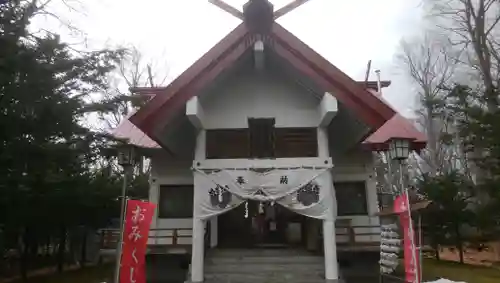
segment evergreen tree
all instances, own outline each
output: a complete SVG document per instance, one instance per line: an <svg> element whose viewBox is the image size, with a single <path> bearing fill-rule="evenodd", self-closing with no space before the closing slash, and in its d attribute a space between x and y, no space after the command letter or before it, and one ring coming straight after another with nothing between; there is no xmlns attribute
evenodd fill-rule
<svg viewBox="0 0 500 283"><path fill-rule="evenodd" d="M5 234L14 235L3 246L7 248L17 247L22 253L22 274L26 276L30 256L35 255L38 248L48 238L56 236L59 242L58 263L60 271L63 266L68 233L72 228L81 225L98 227L118 212L116 197L119 191L119 177L105 176L95 170L95 161L101 158L100 151L112 141L107 135L90 130L81 123L91 111L113 111L113 104L109 101L94 103L89 98L93 93L104 92L108 87L107 77L116 67L124 54L124 50L105 50L83 53L73 51L55 35L34 36L28 32L29 22L38 10L36 1L10 0L0 6L0 223L4 228ZM17 246L18 238L22 238L22 244Z"/></svg>
<svg viewBox="0 0 500 283"><path fill-rule="evenodd" d="M493 102L491 92L485 93L482 90L474 91L469 87L461 85L457 85L450 90L448 97L450 102L448 106L459 122L458 125L461 137L464 142L466 152L470 154L473 153L473 160L476 165L481 171L481 182L477 182L476 210L478 217L478 225L487 237L497 237L500 233L500 131L500 111L499 107L491 107L492 104L499 105L498 96ZM477 149L481 149L481 154L477 155Z"/></svg>
<svg viewBox="0 0 500 283"><path fill-rule="evenodd" d="M424 215L425 230L436 253L436 257L439 258L439 245L453 245L459 250L460 262L464 263L463 253L465 239L462 232L464 225L469 225L474 223L474 214L469 204L472 202L473 192L472 185L465 176L455 171L453 171L436 176L424 175L419 184L420 193L428 200L432 201L431 205L425 210Z"/></svg>

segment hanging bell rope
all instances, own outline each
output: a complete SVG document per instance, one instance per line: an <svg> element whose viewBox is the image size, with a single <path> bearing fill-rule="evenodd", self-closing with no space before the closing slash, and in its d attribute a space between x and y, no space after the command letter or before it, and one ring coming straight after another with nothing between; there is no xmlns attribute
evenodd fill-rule
<svg viewBox="0 0 500 283"><path fill-rule="evenodd" d="M249 217L249 213L248 202L247 200L245 203L245 212L244 217L247 218Z"/></svg>

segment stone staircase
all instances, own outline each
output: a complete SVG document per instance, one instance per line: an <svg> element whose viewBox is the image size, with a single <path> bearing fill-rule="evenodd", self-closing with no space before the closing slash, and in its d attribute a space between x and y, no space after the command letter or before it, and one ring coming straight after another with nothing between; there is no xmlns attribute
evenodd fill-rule
<svg viewBox="0 0 500 283"><path fill-rule="evenodd" d="M214 250L208 251L205 261L205 283L312 283L324 283L324 260L322 256L314 255L302 250L282 249L253 249L249 250Z"/></svg>

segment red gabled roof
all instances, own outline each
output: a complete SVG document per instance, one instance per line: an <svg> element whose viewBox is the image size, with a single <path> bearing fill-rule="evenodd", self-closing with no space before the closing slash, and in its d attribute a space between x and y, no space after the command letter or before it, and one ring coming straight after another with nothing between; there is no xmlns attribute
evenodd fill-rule
<svg viewBox="0 0 500 283"><path fill-rule="evenodd" d="M130 121L128 117L122 121L115 129L110 132L115 137L121 139L125 139L130 144L142 148L161 148L161 146L153 140L147 135L145 134Z"/></svg>
<svg viewBox="0 0 500 283"><path fill-rule="evenodd" d="M410 140L412 149L418 151L426 147L427 141L427 136L416 128L410 120L397 113L381 127L374 132L363 141L362 145L367 148L373 151L380 151L388 149L388 142L392 139L405 139ZM377 92L369 90L383 102L390 107L388 102Z"/></svg>
<svg viewBox="0 0 500 283"><path fill-rule="evenodd" d="M409 120L405 118L398 113L394 116L381 127L367 138L362 144L366 146L371 150L375 151L388 150L388 142L392 139L406 139L411 141L412 149L417 151L423 149L426 145L427 141L427 137L421 132L416 129Z"/></svg>
<svg viewBox="0 0 500 283"><path fill-rule="evenodd" d="M154 129L165 125L175 112L183 107L188 100L199 93L203 88L207 86L220 74L234 63L247 49L251 48L258 38L249 32L243 22L204 55L147 104L133 115L129 120L151 138L156 139ZM377 97L349 77L322 57L300 40L277 23L273 23L272 31L264 39L268 46L287 61L304 75L312 79L316 83L327 91L335 95L337 99L356 114L360 119L374 130L378 129L394 116L396 112Z"/></svg>

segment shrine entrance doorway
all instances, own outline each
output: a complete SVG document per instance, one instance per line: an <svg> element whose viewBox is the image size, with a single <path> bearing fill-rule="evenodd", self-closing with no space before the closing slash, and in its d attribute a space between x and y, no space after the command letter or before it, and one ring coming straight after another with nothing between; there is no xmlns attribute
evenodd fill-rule
<svg viewBox="0 0 500 283"><path fill-rule="evenodd" d="M298 245L302 244L301 234L302 235L301 227L305 217L295 213L277 204L265 203L249 200L249 201L228 212L218 216L218 247L223 248L281 248ZM293 231L295 227L299 227L299 231Z"/></svg>

